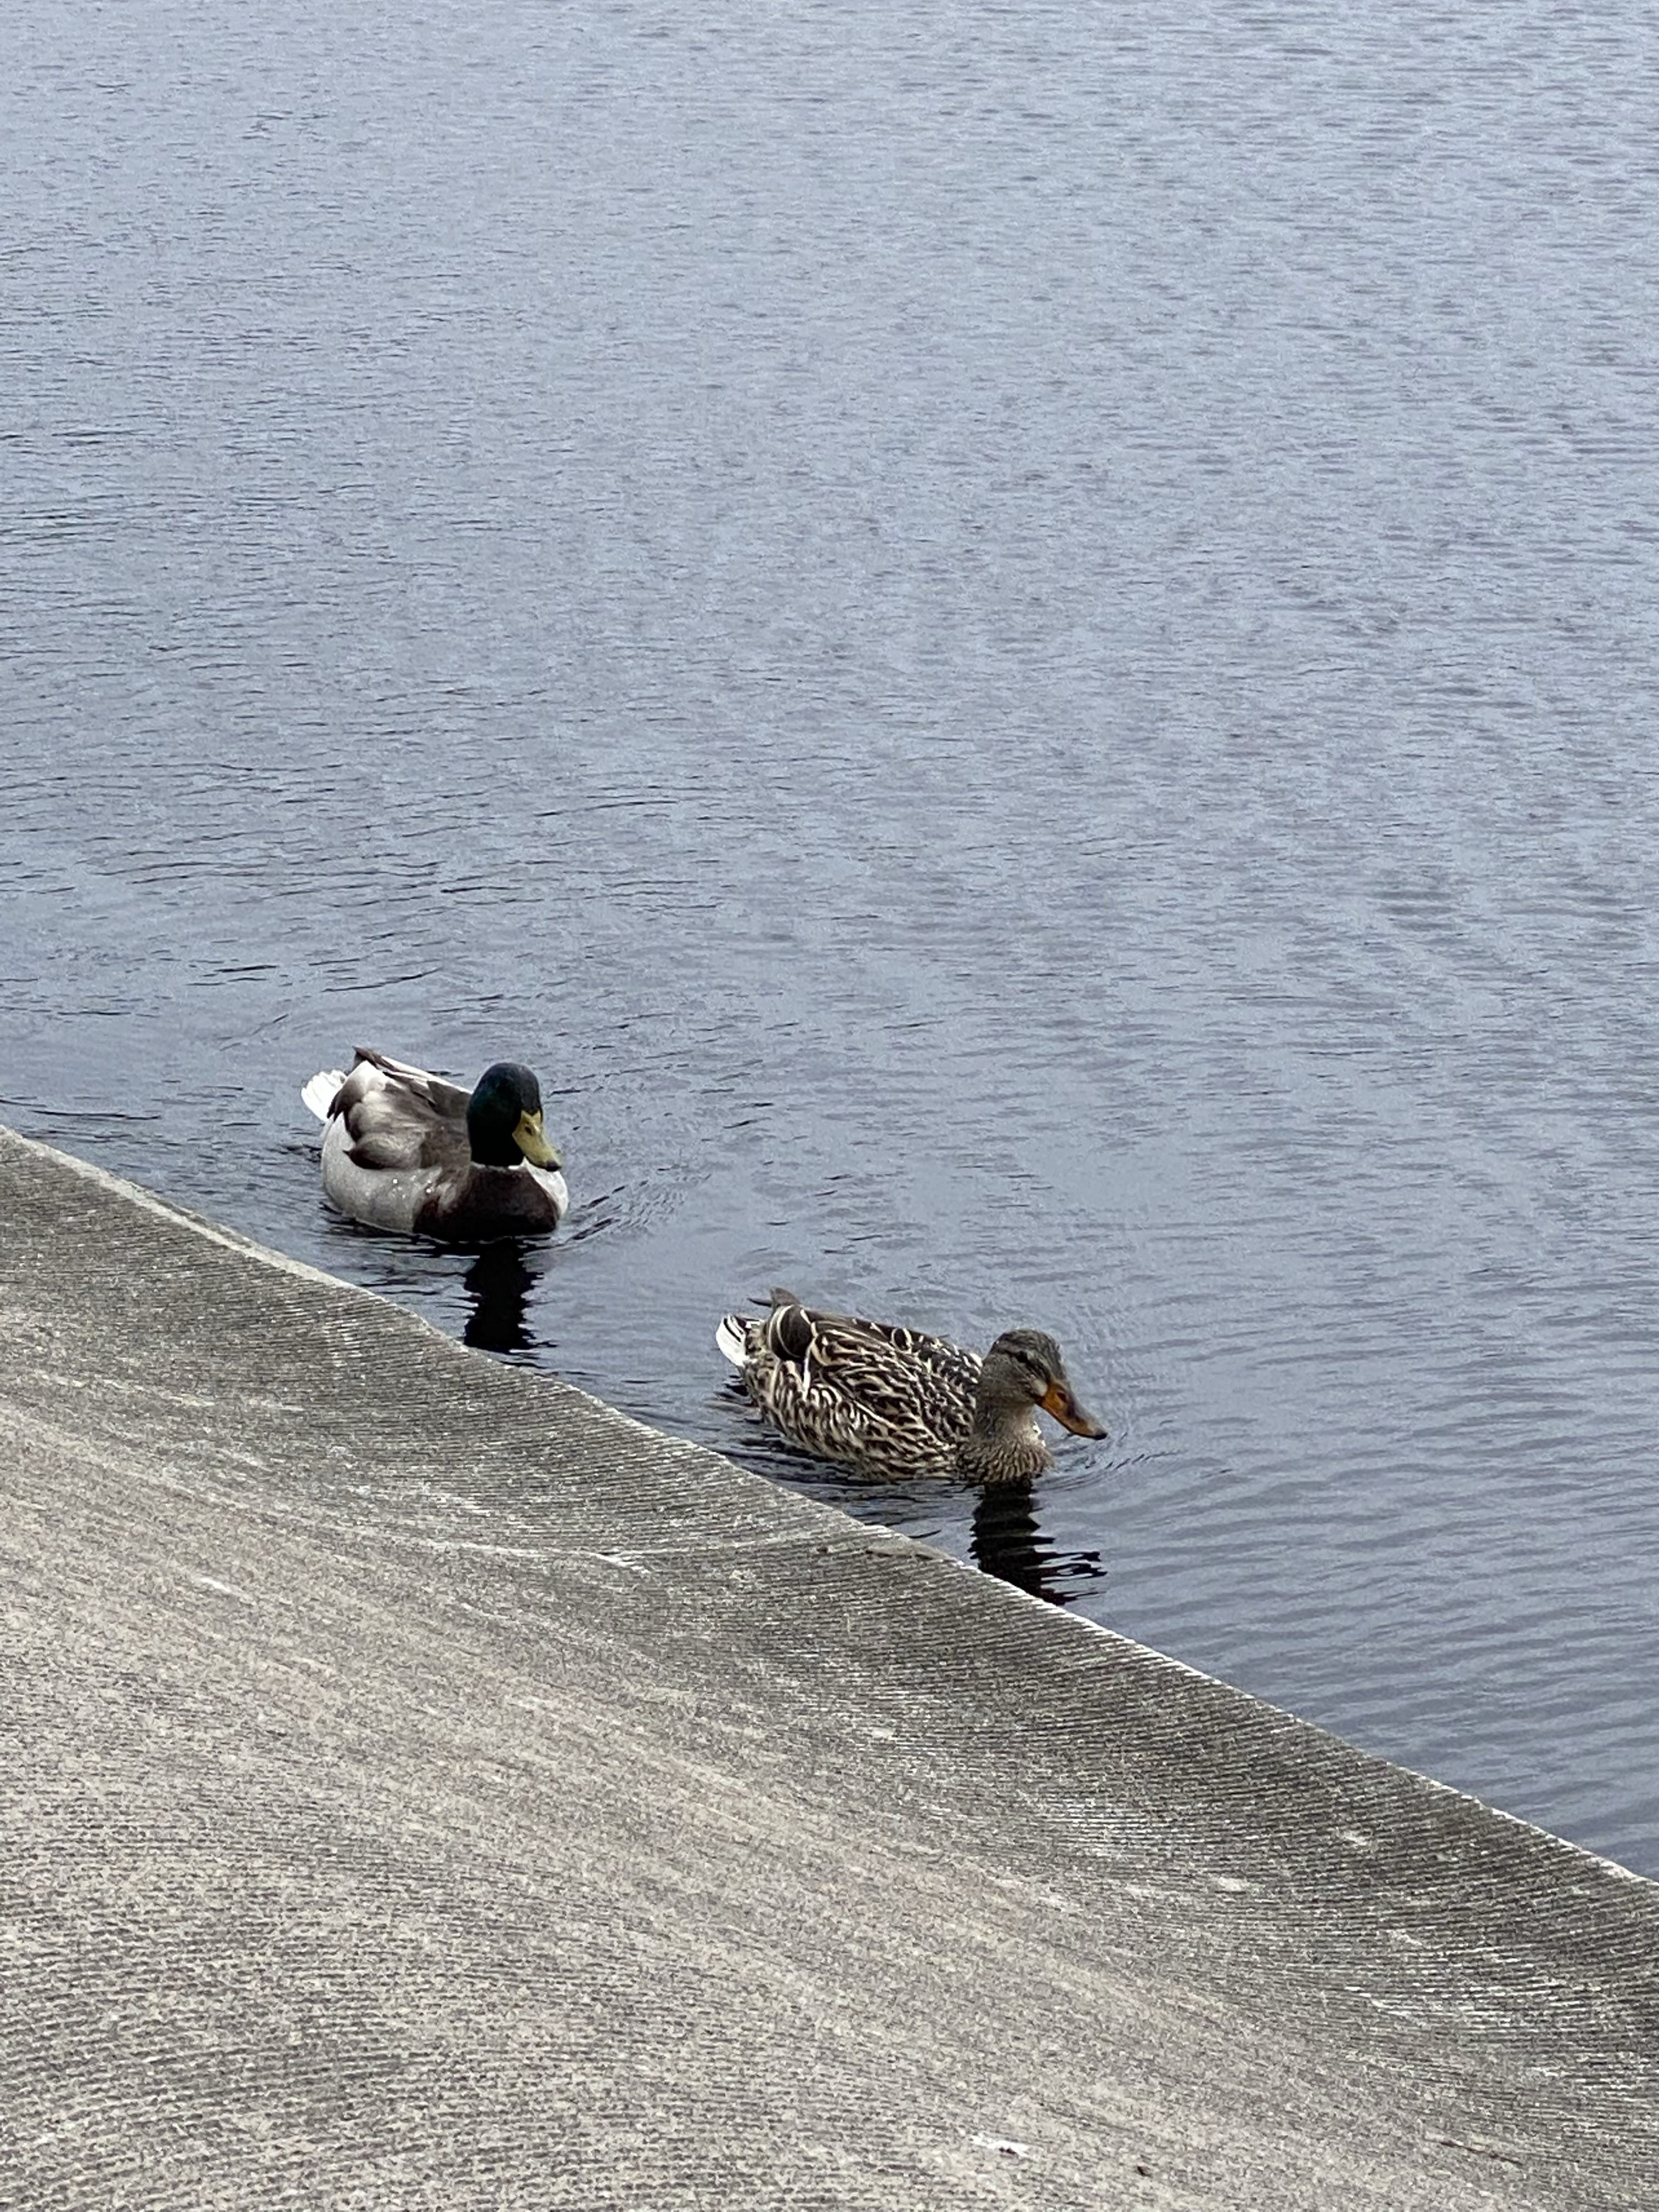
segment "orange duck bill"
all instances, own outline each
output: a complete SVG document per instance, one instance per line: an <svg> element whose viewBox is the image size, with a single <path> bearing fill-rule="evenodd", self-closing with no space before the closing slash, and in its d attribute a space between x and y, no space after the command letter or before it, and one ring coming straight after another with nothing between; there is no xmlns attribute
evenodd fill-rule
<svg viewBox="0 0 1659 2212"><path fill-rule="evenodd" d="M1106 1430L1079 1406L1068 1384L1061 1379L1054 1379L1039 1402L1042 1407L1073 1433L1087 1437L1103 1438L1107 1434Z"/></svg>

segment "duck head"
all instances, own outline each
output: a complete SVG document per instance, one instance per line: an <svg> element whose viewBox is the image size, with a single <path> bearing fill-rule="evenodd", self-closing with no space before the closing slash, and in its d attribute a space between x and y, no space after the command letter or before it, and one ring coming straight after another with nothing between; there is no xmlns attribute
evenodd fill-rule
<svg viewBox="0 0 1659 2212"><path fill-rule="evenodd" d="M521 1064L499 1061L486 1070L470 1097L466 1119L472 1160L478 1165L512 1168L526 1161L537 1167L556 1170L562 1166L561 1157L544 1134L539 1083L534 1073Z"/></svg>
<svg viewBox="0 0 1659 2212"><path fill-rule="evenodd" d="M1012 1403L1026 1402L1048 1413L1073 1433L1092 1438L1104 1437L1107 1431L1080 1407L1070 1383L1058 1343L1048 1334L1027 1328L1005 1331L994 1342L984 1359L980 1394Z"/></svg>

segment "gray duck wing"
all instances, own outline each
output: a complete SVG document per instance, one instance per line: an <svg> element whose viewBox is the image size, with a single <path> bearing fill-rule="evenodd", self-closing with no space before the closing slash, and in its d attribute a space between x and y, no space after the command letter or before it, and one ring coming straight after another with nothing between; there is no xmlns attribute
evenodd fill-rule
<svg viewBox="0 0 1659 2212"><path fill-rule="evenodd" d="M381 1072L390 1084L411 1098L423 1101L438 1119L465 1123L471 1094L470 1090L408 1063L403 1063L371 1048L355 1047L357 1064L367 1062Z"/></svg>
<svg viewBox="0 0 1659 2212"><path fill-rule="evenodd" d="M362 1169L384 1171L464 1169L471 1156L465 1118L470 1093L447 1082L360 1048L357 1060L336 1098L335 1111L343 1121L350 1159Z"/></svg>

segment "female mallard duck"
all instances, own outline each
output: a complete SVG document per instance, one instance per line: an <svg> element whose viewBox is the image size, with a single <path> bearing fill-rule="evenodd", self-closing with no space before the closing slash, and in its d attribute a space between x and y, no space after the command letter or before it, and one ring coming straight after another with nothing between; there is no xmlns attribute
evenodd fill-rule
<svg viewBox="0 0 1659 2212"><path fill-rule="evenodd" d="M1040 1331L1021 1328L1004 1332L984 1357L920 1331L809 1310L783 1291L773 1291L771 1312L763 1316L728 1314L715 1332L718 1348L737 1366L753 1403L788 1440L815 1455L842 1463L863 1474L891 1480L949 1476L981 1485L1027 1484L1051 1462L1035 1415L1040 1407L1074 1434L1098 1438L1107 1432L1077 1403L1055 1340Z"/></svg>
<svg viewBox="0 0 1659 2212"><path fill-rule="evenodd" d="M468 1243L550 1231L569 1207L560 1156L544 1136L539 1085L534 1073L521 1065L501 1061L488 1068L472 1091L361 1046L350 1072L323 1071L306 1083L301 1097L325 1126L321 1176L325 1194L341 1210L370 1226Z"/></svg>

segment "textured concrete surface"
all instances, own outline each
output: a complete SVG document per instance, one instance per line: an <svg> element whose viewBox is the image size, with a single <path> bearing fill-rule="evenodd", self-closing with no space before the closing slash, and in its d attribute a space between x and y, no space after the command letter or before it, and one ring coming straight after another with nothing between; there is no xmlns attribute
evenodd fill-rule
<svg viewBox="0 0 1659 2212"><path fill-rule="evenodd" d="M386 1304L252 1249L51 1152L0 1132L4 1522L4 2200L33 2207L792 2207L1610 2208L1651 2203L1659 2167L1659 1889L1125 1643L633 1423L559 1384L475 1355Z"/></svg>

